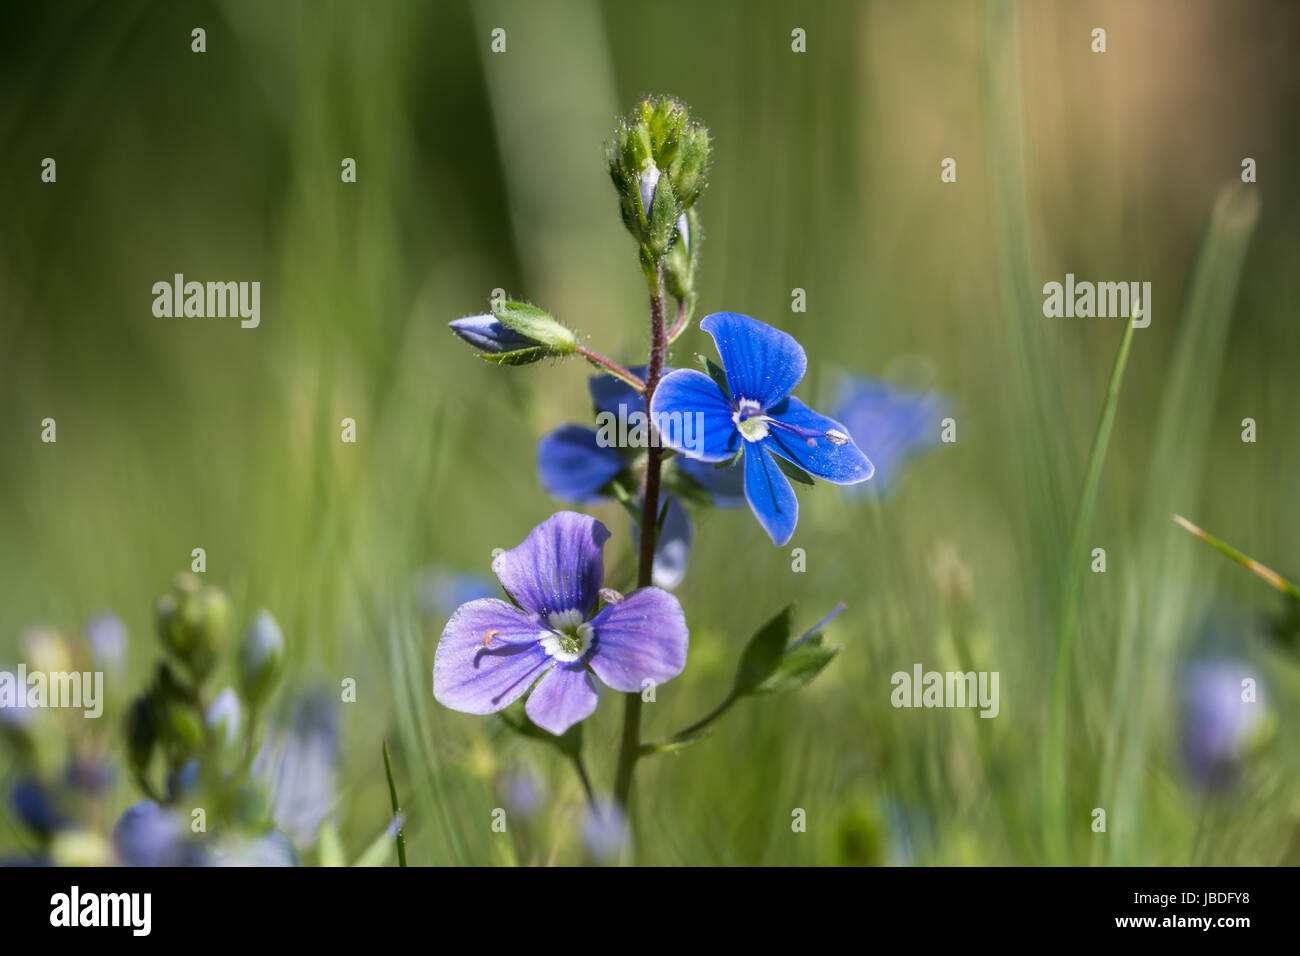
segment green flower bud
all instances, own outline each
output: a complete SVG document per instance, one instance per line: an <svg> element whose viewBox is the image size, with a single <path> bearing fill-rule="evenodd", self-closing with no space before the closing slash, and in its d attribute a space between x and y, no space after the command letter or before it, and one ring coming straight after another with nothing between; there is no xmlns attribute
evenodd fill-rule
<svg viewBox="0 0 1300 956"><path fill-rule="evenodd" d="M668 175L673 183L681 210L685 211L691 208L705 187L710 158L710 140L707 128L697 124L686 130L675 158L668 168Z"/></svg>
<svg viewBox="0 0 1300 956"><path fill-rule="evenodd" d="M238 664L239 680L246 701L255 709L266 703L279 679L283 668L285 648L283 634L269 611L262 610L258 612L241 645Z"/></svg>
<svg viewBox="0 0 1300 956"><path fill-rule="evenodd" d="M606 144L606 156L611 177L620 198L620 212L626 227L653 259L661 259L671 245L674 225L680 216L692 206L704 188L710 153L709 135L704 127L691 121L686 105L671 97L644 98L629 118L620 120L611 142ZM664 209L656 212L661 196Z"/></svg>
<svg viewBox="0 0 1300 956"><path fill-rule="evenodd" d="M493 313L497 321L503 326L513 332L543 346L549 356L560 357L573 354L579 345L576 334L545 311L526 303L518 302L504 302Z"/></svg>
<svg viewBox="0 0 1300 956"><path fill-rule="evenodd" d="M210 673L226 643L230 615L228 602L220 589L204 585L196 575L186 573L177 577L173 591L159 599L157 606L157 623L162 644L187 667L198 683Z"/></svg>
<svg viewBox="0 0 1300 956"><path fill-rule="evenodd" d="M676 226L676 236L664 261L665 288L678 301L686 301L694 292L696 271L699 258L699 249L702 238L698 216L694 209L679 217Z"/></svg>

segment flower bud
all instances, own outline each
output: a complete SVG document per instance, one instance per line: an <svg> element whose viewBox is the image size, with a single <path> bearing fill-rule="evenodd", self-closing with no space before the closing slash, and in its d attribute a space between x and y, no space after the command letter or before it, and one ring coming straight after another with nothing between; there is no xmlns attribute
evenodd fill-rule
<svg viewBox="0 0 1300 956"><path fill-rule="evenodd" d="M681 215L676 224L676 236L664 261L665 287L672 296L680 301L685 301L694 293L696 268L698 263L700 242L701 238L697 213L693 210Z"/></svg>
<svg viewBox="0 0 1300 956"><path fill-rule="evenodd" d="M502 365L524 365L549 357L560 357L571 354L577 349L577 338L574 332L544 311L525 303L505 302L494 314L468 317L448 323L453 332L478 350L481 358Z"/></svg>
<svg viewBox="0 0 1300 956"><path fill-rule="evenodd" d="M220 589L202 584L196 575L186 573L177 577L173 591L159 599L157 606L157 621L160 636L165 647L186 666L197 681L201 681L210 673L226 643L229 620L229 604Z"/></svg>
<svg viewBox="0 0 1300 956"><path fill-rule="evenodd" d="M240 651L238 665L239 677L245 698L254 709L267 702L282 671L285 649L284 638L278 625L268 611L263 610L258 613L244 639Z"/></svg>
<svg viewBox="0 0 1300 956"><path fill-rule="evenodd" d="M606 144L606 156L610 174L620 198L620 210L626 227L653 259L661 259L671 245L678 218L692 206L704 188L710 153L709 135L704 127L691 121L686 106L672 97L644 98L630 117L619 121L612 142ZM664 201L662 211L656 211L661 195Z"/></svg>
<svg viewBox="0 0 1300 956"><path fill-rule="evenodd" d="M205 717L205 723L218 739L222 740L228 748L238 739L241 721L241 709L239 700L234 690L228 687L221 691L208 707Z"/></svg>

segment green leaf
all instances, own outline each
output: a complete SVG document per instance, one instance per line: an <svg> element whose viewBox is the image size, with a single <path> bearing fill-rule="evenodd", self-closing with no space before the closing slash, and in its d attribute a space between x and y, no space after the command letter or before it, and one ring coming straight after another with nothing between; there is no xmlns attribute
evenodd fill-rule
<svg viewBox="0 0 1300 956"><path fill-rule="evenodd" d="M709 492L689 475L675 465L663 471L662 486L664 491L671 496L675 496L685 502L700 506L709 506L713 504L713 499Z"/></svg>
<svg viewBox="0 0 1300 956"><path fill-rule="evenodd" d="M613 478L608 486L610 491L631 517L634 522L639 526L641 519L641 513L633 494L624 483L630 477L625 473Z"/></svg>
<svg viewBox="0 0 1300 956"><path fill-rule="evenodd" d="M789 604L761 628L750 640L742 653L735 680L735 689L738 694L754 693L762 683L776 671L791 635L791 621L794 605Z"/></svg>
<svg viewBox="0 0 1300 956"><path fill-rule="evenodd" d="M727 383L724 370L705 355L697 353L695 357L698 365L718 386L724 394L730 397L729 387Z"/></svg>
<svg viewBox="0 0 1300 956"><path fill-rule="evenodd" d="M582 723L575 724L562 735L556 736L539 727L529 719L524 708L524 704L521 699L497 714L507 726L524 737L548 744L556 748L567 757L576 758L580 755L582 747Z"/></svg>
<svg viewBox="0 0 1300 956"><path fill-rule="evenodd" d="M787 477L799 483L811 486L815 484L814 479L803 470L796 465L777 455L772 456L778 466Z"/></svg>
<svg viewBox="0 0 1300 956"><path fill-rule="evenodd" d="M754 694L778 693L797 689L812 681L842 649L837 645L825 645L819 633L804 640L784 653L772 674L753 689Z"/></svg>

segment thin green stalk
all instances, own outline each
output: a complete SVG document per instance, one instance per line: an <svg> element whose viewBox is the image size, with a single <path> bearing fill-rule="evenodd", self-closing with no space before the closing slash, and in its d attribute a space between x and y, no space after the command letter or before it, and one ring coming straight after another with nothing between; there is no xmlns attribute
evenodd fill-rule
<svg viewBox="0 0 1300 956"><path fill-rule="evenodd" d="M1293 599L1300 600L1300 589L1276 572L1210 534L1180 515L1174 514L1172 519L1183 528L1207 543L1226 556L1241 565Z"/></svg>
<svg viewBox="0 0 1300 956"><path fill-rule="evenodd" d="M734 689L720 704L703 717L681 730L666 737L645 743L639 747L639 755L645 756L665 749L697 735L713 722L724 714L739 698Z"/></svg>
<svg viewBox="0 0 1300 956"><path fill-rule="evenodd" d="M1126 326L1112 370L1093 441L1072 535L1064 594L1059 613L1055 653L1055 666L1044 763L1047 801L1045 818L1049 861L1056 863L1065 862L1067 844L1066 801L1067 797L1066 716L1078 607L1097 493L1116 411L1118 397L1135 327L1131 319Z"/></svg>
<svg viewBox="0 0 1300 956"><path fill-rule="evenodd" d="M393 775L389 750L385 740L382 744L382 749L393 817L397 825L395 839L400 867L407 867L406 849L402 823L400 819L401 811Z"/></svg>

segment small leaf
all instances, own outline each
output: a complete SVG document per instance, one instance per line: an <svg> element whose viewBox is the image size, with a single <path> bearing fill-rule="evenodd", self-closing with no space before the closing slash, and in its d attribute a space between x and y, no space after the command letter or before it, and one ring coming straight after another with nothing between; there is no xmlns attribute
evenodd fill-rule
<svg viewBox="0 0 1300 956"><path fill-rule="evenodd" d="M791 635L791 621L794 605L790 604L765 624L750 640L742 653L735 681L736 692L740 694L753 693L776 670Z"/></svg>
<svg viewBox="0 0 1300 956"><path fill-rule="evenodd" d="M695 357L700 369L708 375L726 396L731 397L724 370L705 355L697 353Z"/></svg>
<svg viewBox="0 0 1300 956"><path fill-rule="evenodd" d="M824 645L822 636L818 633L785 651L771 675L754 688L753 693L758 694L778 693L797 689L812 681L842 649L837 645Z"/></svg>
<svg viewBox="0 0 1300 956"><path fill-rule="evenodd" d="M632 493L627 487L625 483L628 476L624 473L617 476L609 483L609 490L631 517L634 523L639 526L642 515Z"/></svg>
<svg viewBox="0 0 1300 956"><path fill-rule="evenodd" d="M772 456L778 466L787 477L799 483L811 486L815 484L814 479L802 469L778 455Z"/></svg>

